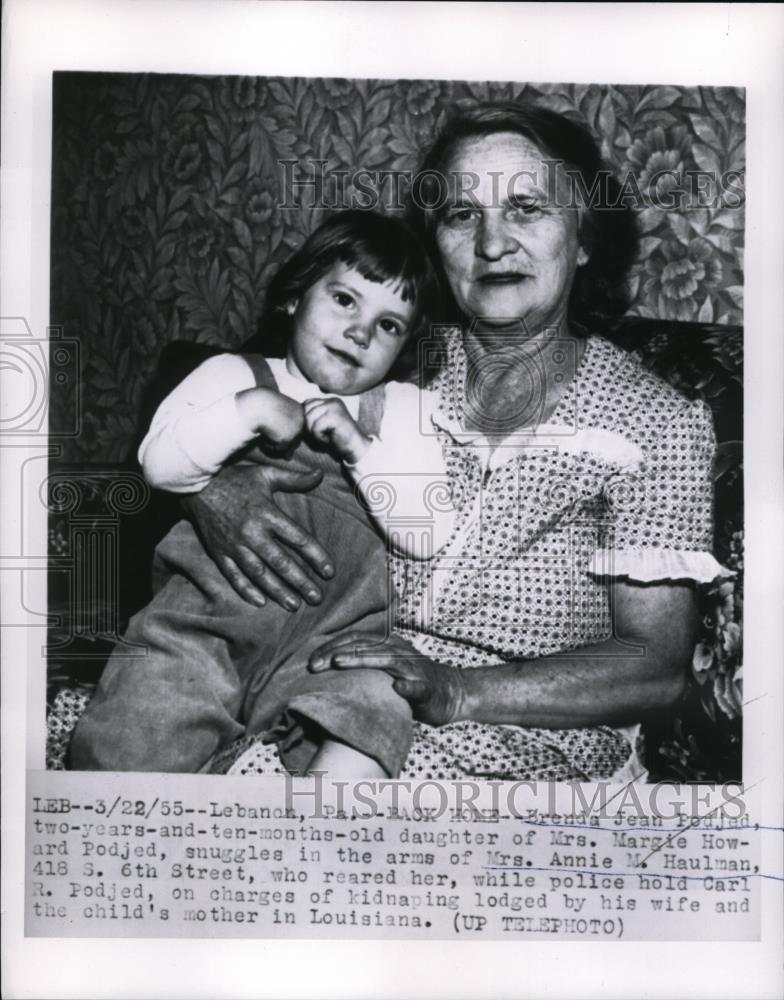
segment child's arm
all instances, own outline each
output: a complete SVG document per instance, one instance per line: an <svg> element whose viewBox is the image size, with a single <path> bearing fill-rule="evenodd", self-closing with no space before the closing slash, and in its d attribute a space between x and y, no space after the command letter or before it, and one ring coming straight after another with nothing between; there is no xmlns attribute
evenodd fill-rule
<svg viewBox="0 0 784 1000"><path fill-rule="evenodd" d="M335 456L349 465L356 465L372 445L372 439L363 434L343 403L338 397L308 399L303 405L307 429L314 438L328 446Z"/></svg>
<svg viewBox="0 0 784 1000"><path fill-rule="evenodd" d="M304 419L301 406L273 390L256 388L254 374L241 356L224 354L205 361L168 395L156 412L149 430L140 447L138 456L147 480L152 486L177 493L199 492L230 457L261 434L274 445L282 444L295 427L298 415L300 432Z"/></svg>
<svg viewBox="0 0 784 1000"><path fill-rule="evenodd" d="M306 426L313 437L325 444L341 460L362 494L369 511L397 551L415 558L430 558L443 548L453 531L457 514L451 500L442 449L429 419L434 402L432 394L422 392L412 385L388 383L385 410L379 438L371 438L364 435L339 398L309 399L304 404Z"/></svg>
<svg viewBox="0 0 784 1000"><path fill-rule="evenodd" d="M302 434L305 424L305 416L302 405L289 397L273 389L265 387L256 387L235 393L235 402L238 413L244 422L252 431L254 436L261 437L273 450L287 448Z"/></svg>
<svg viewBox="0 0 784 1000"><path fill-rule="evenodd" d="M346 466L362 495L369 510L395 550L405 555L422 559L431 558L443 548L454 531L457 515L453 501L442 448L430 418L436 406L435 395L409 384L392 382L386 385L385 410L378 438L366 439L370 442L355 462Z"/></svg>

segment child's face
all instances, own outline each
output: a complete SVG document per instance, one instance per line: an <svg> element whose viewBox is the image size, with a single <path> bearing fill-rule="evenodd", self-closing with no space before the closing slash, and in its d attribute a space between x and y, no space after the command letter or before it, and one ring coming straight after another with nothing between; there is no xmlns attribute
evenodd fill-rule
<svg viewBox="0 0 784 1000"><path fill-rule="evenodd" d="M322 391L343 395L358 394L384 381L407 340L414 315L413 303L404 301L395 285L368 281L356 269L338 261L321 279L311 286L296 306L293 316L293 331L289 345L289 356L308 380L317 384Z"/></svg>

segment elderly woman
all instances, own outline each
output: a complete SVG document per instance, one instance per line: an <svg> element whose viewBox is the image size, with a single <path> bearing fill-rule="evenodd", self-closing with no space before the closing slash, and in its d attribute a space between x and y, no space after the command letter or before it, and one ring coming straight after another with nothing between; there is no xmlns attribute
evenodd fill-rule
<svg viewBox="0 0 784 1000"><path fill-rule="evenodd" d="M672 704L681 692L694 643L697 615L694 583L711 580L722 571L711 555L713 430L707 406L688 400L588 328L620 306L623 271L634 253L633 222L587 131L567 118L540 109L498 104L476 107L455 118L433 145L413 192L424 234L433 246L453 301L446 363L435 381L442 401L438 428L460 517L450 544L431 562L391 558L400 601L396 631L381 648L356 634L344 636L313 654L311 670L371 667L388 672L418 721L404 776L628 780L645 774L635 747L643 715ZM256 588L288 606L316 601L330 574L329 555L275 508L273 491L305 488L309 480L258 469L228 469L188 504L209 550L237 591L251 599ZM260 500L255 509L238 510L232 496L232 476L256 476Z"/></svg>

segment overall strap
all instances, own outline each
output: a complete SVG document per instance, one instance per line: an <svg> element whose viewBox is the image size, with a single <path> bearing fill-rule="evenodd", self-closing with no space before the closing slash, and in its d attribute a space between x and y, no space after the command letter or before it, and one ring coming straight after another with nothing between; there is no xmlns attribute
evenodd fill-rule
<svg viewBox="0 0 784 1000"><path fill-rule="evenodd" d="M361 431L368 436L378 436L383 418L385 402L385 386L381 384L374 387L361 394L359 398L358 423Z"/></svg>
<svg viewBox="0 0 784 1000"><path fill-rule="evenodd" d="M246 362L252 370L255 380L256 386L261 387L277 389L277 384L270 368L264 356L260 354L242 354L241 356Z"/></svg>
<svg viewBox="0 0 784 1000"><path fill-rule="evenodd" d="M363 433L372 436L378 436L384 412L385 396L385 389L383 384L374 387L359 395L358 424ZM277 384L267 361L262 354L242 354L243 358L251 368L257 386L278 389Z"/></svg>

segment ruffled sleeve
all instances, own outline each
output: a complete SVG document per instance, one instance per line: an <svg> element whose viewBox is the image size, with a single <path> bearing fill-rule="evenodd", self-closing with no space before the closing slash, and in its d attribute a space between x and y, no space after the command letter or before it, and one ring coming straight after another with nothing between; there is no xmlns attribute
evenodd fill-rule
<svg viewBox="0 0 784 1000"><path fill-rule="evenodd" d="M608 579L623 578L645 583L682 580L691 580L697 583L708 584L719 578L733 577L735 572L724 568L710 552L636 547L616 550L603 547L595 553L590 569L591 573Z"/></svg>
<svg viewBox="0 0 784 1000"><path fill-rule="evenodd" d="M605 486L604 497L609 514L609 524L602 545L594 555L589 572L606 579L624 578L645 583L670 580L689 580L708 584L717 578L733 576L713 557L713 464L715 452L715 438L710 410L703 401L683 402L670 412L659 412L639 435L638 443L643 454L643 462L638 470L614 477Z"/></svg>

